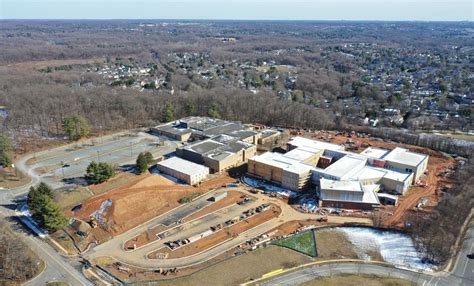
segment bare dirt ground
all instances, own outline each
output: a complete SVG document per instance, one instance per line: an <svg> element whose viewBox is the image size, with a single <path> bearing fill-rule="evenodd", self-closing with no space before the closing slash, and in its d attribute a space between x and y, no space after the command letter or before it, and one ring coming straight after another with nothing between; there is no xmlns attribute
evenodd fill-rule
<svg viewBox="0 0 474 286"><path fill-rule="evenodd" d="M87 199L79 210L73 216L89 222L91 214L100 209L102 204L109 199L113 203L107 208L103 214L105 224L99 227L92 229L95 238L101 242L124 232L172 209L180 205L178 200L183 197L195 193L206 193L227 183L235 181L236 180L226 175L222 175L214 179L205 182L198 187L171 184L169 180L162 178L157 174L148 174L141 177L140 181L134 181L130 183L102 194ZM151 185L152 182L157 182L162 184ZM140 186L144 183L145 187Z"/></svg>
<svg viewBox="0 0 474 286"><path fill-rule="evenodd" d="M236 203L242 200L241 197L244 193L236 191L229 191L227 197L200 210L183 219L183 222L188 222L194 219L201 217L218 210L227 207ZM127 241L124 245L124 249L130 249L134 247L140 247L150 243L159 239L158 238L157 235L173 226L170 226L159 225L144 232L132 239Z"/></svg>
<svg viewBox="0 0 474 286"><path fill-rule="evenodd" d="M276 217L281 213L281 209L276 206L272 206L272 209L266 211L239 222L231 226L218 231L207 237L199 240L194 243L189 244L174 250L170 250L169 248L162 248L149 254L147 257L151 259L156 258L157 254L163 254L167 255L167 259L185 257L202 252L211 248L242 233L267 221L274 217Z"/></svg>
<svg viewBox="0 0 474 286"><path fill-rule="evenodd" d="M413 211L415 207L422 198L426 198L428 200L424 211L429 211L438 204L441 194L439 190L445 187L450 187L452 183L449 177L438 177L437 174L447 169L455 166L456 161L452 158L447 157L441 153L428 148L406 144L386 142L381 139L372 137L366 138L362 138L354 136L348 137L349 136L329 134L321 132L314 132L305 136L315 139L340 144L344 143L350 138L355 143L353 145L360 148L354 152L362 152L367 146L371 146L390 150L399 147L405 148L411 151L424 154L429 155L427 174L421 177L421 184L410 187L409 191L405 195L400 197L397 207L381 207L381 211L385 213L382 225L386 227L397 228L403 228L405 214L410 211Z"/></svg>

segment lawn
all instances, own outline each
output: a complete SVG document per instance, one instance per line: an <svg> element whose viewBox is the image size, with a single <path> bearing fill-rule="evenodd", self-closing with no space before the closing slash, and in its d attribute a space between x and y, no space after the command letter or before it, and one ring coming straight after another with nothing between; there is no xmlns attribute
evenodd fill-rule
<svg viewBox="0 0 474 286"><path fill-rule="evenodd" d="M313 230L308 230L291 236L286 238L280 239L273 243L275 245L288 248L304 254L308 255L312 257L317 257L316 240Z"/></svg>
<svg viewBox="0 0 474 286"><path fill-rule="evenodd" d="M54 192L55 200L63 210L67 211L80 204L93 195L87 188L83 187L79 187L77 188L73 188L59 189Z"/></svg>
<svg viewBox="0 0 474 286"><path fill-rule="evenodd" d="M188 276L169 280L160 281L157 285L164 286L211 285L215 286L224 285L237 285L255 279L259 278L264 274L282 268L286 269L310 262L311 260L309 257L288 249L274 246L271 246L228 259L202 270Z"/></svg>
<svg viewBox="0 0 474 286"><path fill-rule="evenodd" d="M410 281L402 279L396 278L391 278L381 277L369 275L341 275L339 276L325 277L309 281L299 284L301 286L337 286L341 285L350 286L357 286L361 285L368 286L404 286L413 285Z"/></svg>
<svg viewBox="0 0 474 286"><path fill-rule="evenodd" d="M317 243L318 256L317 260L321 260L338 259L348 258L357 259L358 256L354 249L354 245L349 241L343 233L329 229L319 229L315 231Z"/></svg>
<svg viewBox="0 0 474 286"><path fill-rule="evenodd" d="M11 168L4 168L0 169L0 187L5 188L13 188L21 186L28 184L31 180L30 178L18 170L15 170Z"/></svg>

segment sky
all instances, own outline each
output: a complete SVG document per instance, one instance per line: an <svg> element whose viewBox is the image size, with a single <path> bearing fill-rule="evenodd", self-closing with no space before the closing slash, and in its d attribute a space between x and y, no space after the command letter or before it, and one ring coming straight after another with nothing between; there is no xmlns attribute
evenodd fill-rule
<svg viewBox="0 0 474 286"><path fill-rule="evenodd" d="M272 0L127 0L0 0L0 19L229 19L252 20L390 20L397 21L401 20L440 21L474 21L474 0Z"/></svg>

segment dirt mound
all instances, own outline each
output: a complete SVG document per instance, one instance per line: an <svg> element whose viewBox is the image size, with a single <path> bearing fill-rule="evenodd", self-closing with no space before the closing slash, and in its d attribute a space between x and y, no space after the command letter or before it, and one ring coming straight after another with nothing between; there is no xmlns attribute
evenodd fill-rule
<svg viewBox="0 0 474 286"><path fill-rule="evenodd" d="M158 174L151 174L134 184L129 187L131 188L135 188L150 187L159 185L166 186L174 186L177 184L176 183Z"/></svg>
<svg viewBox="0 0 474 286"><path fill-rule="evenodd" d="M90 198L85 201L80 209L75 213L75 217L86 221L90 221L90 216L102 208L105 211L101 214L105 222L100 228L104 229L113 236L124 232L172 209L179 206L179 199L194 193L206 193L223 185L236 180L224 175L219 177L205 182L198 187L183 185L169 185L170 180L165 181L154 175L149 175L137 182L135 182L131 185L127 185ZM103 207L104 202L111 200L111 205L105 209ZM140 184L146 186L141 188ZM158 185L153 185L154 181Z"/></svg>

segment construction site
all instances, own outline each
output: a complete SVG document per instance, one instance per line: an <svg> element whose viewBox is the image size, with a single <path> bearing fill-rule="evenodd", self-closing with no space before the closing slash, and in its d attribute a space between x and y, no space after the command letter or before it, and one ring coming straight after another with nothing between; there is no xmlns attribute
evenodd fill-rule
<svg viewBox="0 0 474 286"><path fill-rule="evenodd" d="M88 195L64 205L71 222L66 229L75 250L94 265L98 275L105 277L111 276L125 283L134 281L167 279L192 273L226 259L264 247L273 241L304 229L343 225L373 226L403 229L406 214L410 212L429 213L451 186L450 174L454 172L457 160L430 149L390 142L355 132L307 131L274 128L200 117L191 117L152 128L149 133L140 136L147 139L141 142L137 137L106 138L103 144L89 147L100 151L101 160L118 159L105 151L107 144L119 144L120 140L132 140L152 150L157 163L145 174L139 175L124 171L105 183L86 187L82 192ZM49 177L51 181L60 176L56 161L64 161L61 155L65 153L73 164L86 164L82 160L91 156L87 147L74 151L52 149L54 156L40 155L29 163L37 169L41 162L57 165ZM117 150L125 155L121 162L128 164L127 149L123 150L117 146ZM64 173L66 177L75 173L76 169ZM74 152L85 153L80 158Z"/></svg>

